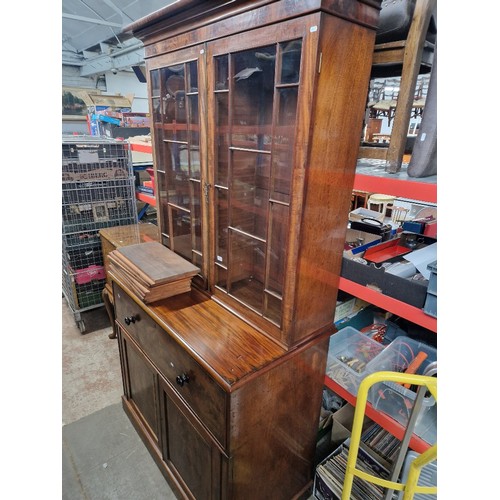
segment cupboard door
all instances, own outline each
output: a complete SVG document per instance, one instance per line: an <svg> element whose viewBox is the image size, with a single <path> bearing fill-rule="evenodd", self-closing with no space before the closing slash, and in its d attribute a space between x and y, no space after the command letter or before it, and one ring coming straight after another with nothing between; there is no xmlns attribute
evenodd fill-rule
<svg viewBox="0 0 500 500"><path fill-rule="evenodd" d="M223 459L222 451L209 433L193 414L189 408L181 401L166 381L160 378L160 394L162 419L165 423L165 436L162 445L163 459L170 469L185 486L193 497L199 499L217 499L222 498L222 470L227 461Z"/></svg>
<svg viewBox="0 0 500 500"><path fill-rule="evenodd" d="M207 44L207 69L209 116L209 131L212 147L209 151L210 181L213 186L214 206L211 217L214 234L212 266L214 278L212 292L223 300L229 300L247 309L278 337L283 326L283 304L287 275L287 263L293 203L294 164L304 154L302 148L296 148L300 92L304 82L310 87L313 76L303 75L304 57L311 59L311 42L304 40L318 29L310 30L307 21L290 21L278 30L274 27L258 29L251 37L232 37Z"/></svg>
<svg viewBox="0 0 500 500"><path fill-rule="evenodd" d="M201 64L203 51L202 46L193 48L160 58L149 64L150 106L153 118L154 150L156 174L157 208L162 243L200 268L201 272L197 279L199 285L206 289L205 239L203 233L205 229L203 200L205 188L203 184L202 166L204 161L199 153L203 145L204 113L200 112L204 102L199 86L203 76L203 68Z"/></svg>
<svg viewBox="0 0 500 500"><path fill-rule="evenodd" d="M157 375L154 369L134 344L127 338L126 334L118 326L118 333L120 341L122 362L122 370L124 379L125 391L125 395L127 399L135 409L154 442L158 445L159 439L159 416L158 393Z"/></svg>

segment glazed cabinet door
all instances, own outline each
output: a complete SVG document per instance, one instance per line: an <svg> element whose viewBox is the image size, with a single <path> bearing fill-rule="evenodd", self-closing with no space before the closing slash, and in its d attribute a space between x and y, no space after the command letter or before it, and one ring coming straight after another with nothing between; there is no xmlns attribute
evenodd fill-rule
<svg viewBox="0 0 500 500"><path fill-rule="evenodd" d="M117 326L125 397L129 405L133 410L150 440L159 448L159 444L160 426L159 427L160 415L158 397L158 378L156 370L134 343L121 328Z"/></svg>
<svg viewBox="0 0 500 500"><path fill-rule="evenodd" d="M196 278L199 285L206 289L206 238L204 234L206 228L203 199L206 188L203 184L204 159L201 151L204 146L205 131L204 95L199 86L204 78L203 67L203 46L197 46L148 61L150 106L152 117L158 218L162 243L200 268L200 275Z"/></svg>
<svg viewBox="0 0 500 500"><path fill-rule="evenodd" d="M222 484L223 472L227 470L227 459L222 450L207 430L193 414L190 409L178 396L167 381L160 379L160 409L165 428L162 450L163 459L187 495L194 499L215 499L226 498L226 487Z"/></svg>
<svg viewBox="0 0 500 500"><path fill-rule="evenodd" d="M209 151L210 183L213 188L213 211L210 218L214 230L211 263L214 279L211 291L223 301L242 311L280 341L287 342L282 330L286 327L287 259L293 260L293 242L297 239L302 188L300 176L295 173L295 166L303 164L306 153L308 105L313 81L319 17L314 15L267 28L258 29L244 35L231 37L207 44L207 68L210 146Z"/></svg>

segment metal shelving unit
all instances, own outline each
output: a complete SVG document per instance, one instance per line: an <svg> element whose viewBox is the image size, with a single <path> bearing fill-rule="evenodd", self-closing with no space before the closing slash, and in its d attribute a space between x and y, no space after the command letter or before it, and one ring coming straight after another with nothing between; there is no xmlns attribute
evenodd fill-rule
<svg viewBox="0 0 500 500"><path fill-rule="evenodd" d="M398 174L387 174L378 168L375 159L364 165L358 164L353 188L362 191L383 193L433 203L437 203L437 185L435 177L426 178L420 181L408 180L404 169ZM437 334L437 318L426 314L423 309L417 308L406 303L383 294L366 286L361 285L343 277L339 279L339 289L385 310L408 320ZM391 433L399 439L403 438L406 429L395 420L374 408L368 402L365 412L369 418ZM351 394L336 381L325 375L324 385L355 407L357 399L355 394ZM410 448L421 454L432 446L418 436L413 434L409 441Z"/></svg>
<svg viewBox="0 0 500 500"><path fill-rule="evenodd" d="M135 183L130 152L128 143L113 139L85 136L63 135L62 142L62 290L81 332L85 333L85 324L80 313L104 305L102 297L106 277L103 260L99 230L103 228L137 223L137 209L135 201Z"/></svg>

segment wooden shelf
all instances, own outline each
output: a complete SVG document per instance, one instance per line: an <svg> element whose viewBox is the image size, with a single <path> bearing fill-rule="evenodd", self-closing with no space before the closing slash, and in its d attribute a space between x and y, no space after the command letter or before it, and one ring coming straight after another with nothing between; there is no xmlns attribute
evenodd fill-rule
<svg viewBox="0 0 500 500"><path fill-rule="evenodd" d="M376 411L371 404L367 402L365 413L366 416L389 432L401 441L403 438L406 428L387 415L383 413ZM356 406L356 397L341 386L329 377L325 375L324 385L345 400L354 407ZM420 454L427 450L431 445L414 434L410 440L409 447Z"/></svg>
<svg viewBox="0 0 500 500"><path fill-rule="evenodd" d="M422 309L417 308L376 291L367 287L351 281L340 276L339 289L343 291L399 316L430 330L437 333L437 319L425 314Z"/></svg>

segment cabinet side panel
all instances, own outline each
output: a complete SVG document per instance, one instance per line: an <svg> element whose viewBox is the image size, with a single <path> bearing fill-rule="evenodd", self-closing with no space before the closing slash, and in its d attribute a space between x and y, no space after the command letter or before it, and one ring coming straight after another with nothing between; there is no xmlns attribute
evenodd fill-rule
<svg viewBox="0 0 500 500"><path fill-rule="evenodd" d="M312 346L286 358L283 362L267 372L255 377L232 394L230 417L230 454L233 465L230 480L233 498L244 499L269 498L292 498L311 482L328 344L328 339L324 339Z"/></svg>
<svg viewBox="0 0 500 500"><path fill-rule="evenodd" d="M317 84L311 134L311 148L306 174L305 198L301 232L302 244L298 259L294 327L295 342L316 330L332 324L336 298L351 195L354 181L355 169L360 140L374 44L375 33L371 30L325 14L322 19L320 47L321 59L321 68Z"/></svg>

